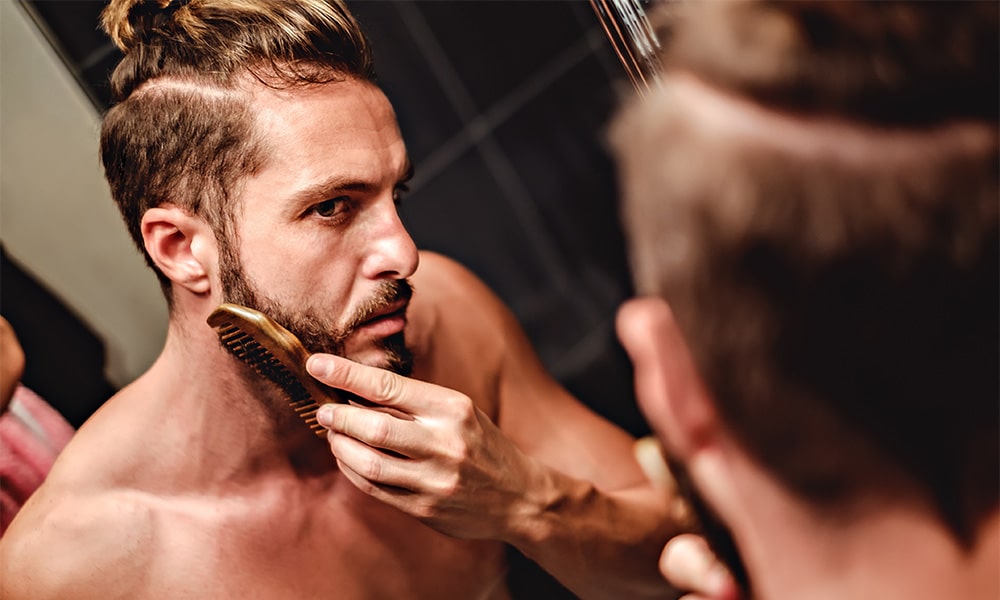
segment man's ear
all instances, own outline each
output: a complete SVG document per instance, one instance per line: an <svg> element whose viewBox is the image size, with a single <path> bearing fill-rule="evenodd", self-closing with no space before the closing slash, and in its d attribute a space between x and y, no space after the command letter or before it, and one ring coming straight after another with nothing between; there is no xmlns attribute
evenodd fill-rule
<svg viewBox="0 0 1000 600"><path fill-rule="evenodd" d="M618 335L634 366L636 392L640 408L651 426L665 444L668 453L683 460L708 443L715 434L718 427L717 416L685 341L668 304L663 299L650 297L630 300L619 309L616 322Z"/></svg>
<svg viewBox="0 0 1000 600"><path fill-rule="evenodd" d="M212 286L211 274L217 261L217 254L214 235L207 223L177 206L166 204L147 210L144 214L140 225L145 247L155 264L175 285L181 286L196 294L208 293Z"/></svg>

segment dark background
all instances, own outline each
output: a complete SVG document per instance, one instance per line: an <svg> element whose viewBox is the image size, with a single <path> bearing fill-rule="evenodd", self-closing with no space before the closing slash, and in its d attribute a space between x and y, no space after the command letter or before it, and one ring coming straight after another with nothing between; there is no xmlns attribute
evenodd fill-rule
<svg viewBox="0 0 1000 600"><path fill-rule="evenodd" d="M589 1L347 0L373 42L380 84L394 105L416 174L400 212L418 246L450 255L473 270L502 297L518 317L550 372L585 403L637 436L647 432L633 401L630 366L614 335L614 310L631 293L615 201L614 173L603 144L604 127L628 83ZM107 108L107 78L120 56L96 24L103 0L22 0L23 4L48 37L101 113ZM5 273L0 305L30 327L11 321L26 347L49 334L36 329L47 320L33 315L45 307L17 288L22 279ZM568 596L515 553L511 586L520 598L556 598ZM26 383L79 422L80 403L71 390L46 390L26 373Z"/></svg>

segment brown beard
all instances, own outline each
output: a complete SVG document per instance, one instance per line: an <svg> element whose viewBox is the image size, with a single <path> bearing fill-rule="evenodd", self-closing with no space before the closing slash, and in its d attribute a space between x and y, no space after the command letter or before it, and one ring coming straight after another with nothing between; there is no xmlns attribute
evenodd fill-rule
<svg viewBox="0 0 1000 600"><path fill-rule="evenodd" d="M407 279L383 281L373 296L356 309L345 327L338 329L316 311L308 308L294 311L285 308L277 301L261 292L245 274L240 261L230 244L220 240L220 275L224 301L248 307L262 312L294 334L310 353L326 353L352 358L344 353L344 344L357 328L377 314L395 303L412 298L412 286ZM383 350L385 357L383 364L373 365L404 375L410 375L413 367L413 354L406 345L404 331L378 340L377 345Z"/></svg>

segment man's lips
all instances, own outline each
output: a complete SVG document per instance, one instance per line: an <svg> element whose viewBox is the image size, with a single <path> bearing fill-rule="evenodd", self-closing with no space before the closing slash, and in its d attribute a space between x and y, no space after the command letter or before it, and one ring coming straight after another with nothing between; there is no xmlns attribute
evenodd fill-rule
<svg viewBox="0 0 1000 600"><path fill-rule="evenodd" d="M405 317L405 313L408 306L408 300L400 300L391 304L384 309L376 313L361 323L361 327L383 318L394 316L400 316Z"/></svg>
<svg viewBox="0 0 1000 600"><path fill-rule="evenodd" d="M382 335L391 335L400 331L405 327L406 321L406 311L408 307L408 301L403 300L394 303L373 315L358 325L357 329L368 331Z"/></svg>

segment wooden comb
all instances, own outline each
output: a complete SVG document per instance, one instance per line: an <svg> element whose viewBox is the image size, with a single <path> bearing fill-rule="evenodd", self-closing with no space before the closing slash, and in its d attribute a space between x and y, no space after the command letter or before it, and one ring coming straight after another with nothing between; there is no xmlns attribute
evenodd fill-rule
<svg viewBox="0 0 1000 600"><path fill-rule="evenodd" d="M333 389L322 385L305 371L305 363L310 354L296 336L261 312L240 305L224 303L212 312L207 321L216 331L223 346L232 354L259 374L278 386L286 397L291 407L317 436L326 438L326 429L316 421L316 411L324 403L342 401Z"/></svg>

